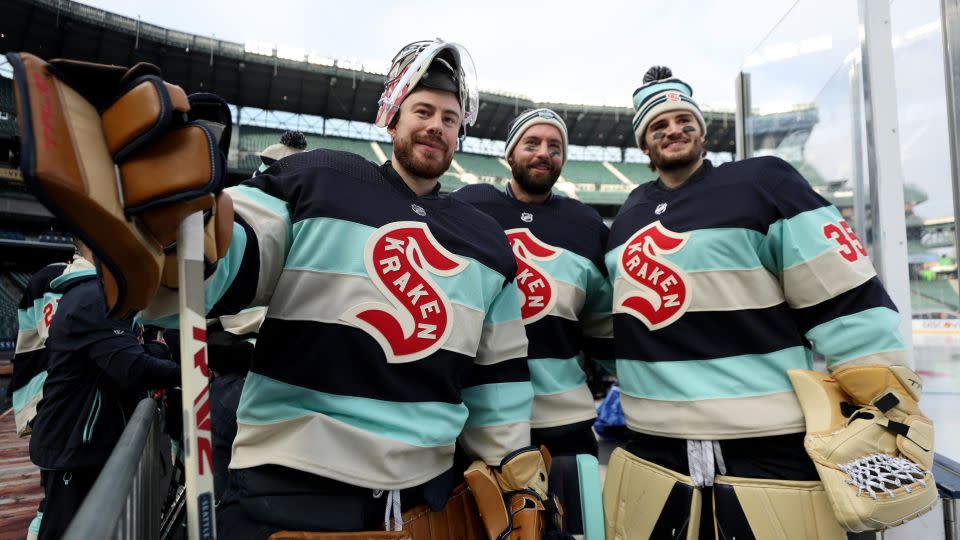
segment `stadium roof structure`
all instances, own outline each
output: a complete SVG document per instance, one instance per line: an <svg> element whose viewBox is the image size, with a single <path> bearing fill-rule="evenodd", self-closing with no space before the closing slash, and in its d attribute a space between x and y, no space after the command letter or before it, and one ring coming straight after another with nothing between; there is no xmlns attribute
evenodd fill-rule
<svg viewBox="0 0 960 540"><path fill-rule="evenodd" d="M68 58L119 65L131 65L139 61L153 62L163 70L164 77L191 92L206 91L215 92L237 106L320 116L324 118L373 123L385 75L362 70L362 66L335 61L315 62L307 57L297 60L279 57L275 48L267 55L249 52L243 44L176 31L67 0L5 0L2 7L3 36L0 40L0 51L26 51L44 58ZM504 140L509 122L522 110L534 107L549 107L561 114L568 125L572 145L629 148L635 147L631 124L633 108L535 102L524 96L482 92L478 123L470 130L470 136L493 140ZM704 116L708 126L707 148L716 152L735 152L734 112L704 110Z"/></svg>

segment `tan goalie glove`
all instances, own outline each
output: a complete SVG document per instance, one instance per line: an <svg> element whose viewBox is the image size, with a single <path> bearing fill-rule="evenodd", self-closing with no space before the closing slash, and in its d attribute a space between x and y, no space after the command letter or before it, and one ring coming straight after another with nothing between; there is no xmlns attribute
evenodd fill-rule
<svg viewBox="0 0 960 540"><path fill-rule="evenodd" d="M857 532L886 529L913 519L931 509L938 499L937 488L931 472L933 461L933 423L920 410L918 404L922 386L921 378L912 370L904 366L864 365L838 369L832 375L804 370L789 370L788 374L799 399L806 421L805 448L814 462L840 525L848 531Z"/></svg>
<svg viewBox="0 0 960 540"><path fill-rule="evenodd" d="M175 286L176 265L166 263L175 246L177 226L189 213L204 212L207 218L206 258L212 262L223 256L229 244L233 218L232 205L224 194L217 197L225 172L223 148L229 148L230 114L225 101L207 93L188 97L181 87L163 81L157 67L143 62L131 68L67 60L44 60L26 53L7 54L13 70L21 148L20 166L25 182L61 223L80 238L94 252L110 315L125 316L145 308L162 283Z"/></svg>
<svg viewBox="0 0 960 540"><path fill-rule="evenodd" d="M562 533L562 509L557 498L549 493L548 481L551 458L545 447L538 448L531 446L516 451L506 456L498 467L491 467L481 460L473 462L464 475L476 501L489 540L539 540L543 538L562 540L573 537Z"/></svg>

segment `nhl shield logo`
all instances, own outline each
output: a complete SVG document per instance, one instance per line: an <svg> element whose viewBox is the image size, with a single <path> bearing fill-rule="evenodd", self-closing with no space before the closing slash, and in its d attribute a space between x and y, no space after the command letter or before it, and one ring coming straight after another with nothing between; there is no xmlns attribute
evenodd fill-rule
<svg viewBox="0 0 960 540"><path fill-rule="evenodd" d="M666 211L667 207L667 203L660 203L655 209L655 214L657 215L661 215Z"/></svg>
<svg viewBox="0 0 960 540"><path fill-rule="evenodd" d="M420 216L426 216L426 212L424 208L416 204L411 204L411 208L413 212Z"/></svg>
<svg viewBox="0 0 960 540"><path fill-rule="evenodd" d="M389 303L367 302L350 308L339 318L365 331L377 341L390 363L404 363L422 359L440 349L449 338L455 322L451 303L445 293L429 275L446 277L458 274L467 268L467 262L447 250L438 242L424 222L402 221L383 226L370 236L364 247L364 264L369 277Z"/></svg>
<svg viewBox="0 0 960 540"><path fill-rule="evenodd" d="M518 267L516 282L522 295L521 316L524 324L530 324L543 318L551 312L557 301L558 287L553 277L535 262L540 261L549 261L557 258L563 250L540 241L528 228L517 228L505 231L509 243L513 251Z"/></svg>
<svg viewBox="0 0 960 540"><path fill-rule="evenodd" d="M680 318L690 306L691 294L688 277L680 268L660 256L680 251L690 237L689 233L676 233L664 228L660 221L655 221L634 234L625 244L618 262L619 270L625 283L615 289L614 312L626 313L639 319L652 331L668 326Z"/></svg>
<svg viewBox="0 0 960 540"><path fill-rule="evenodd" d="M528 212L523 212L520 217L521 220L526 223L529 223L533 221L533 214Z"/></svg>

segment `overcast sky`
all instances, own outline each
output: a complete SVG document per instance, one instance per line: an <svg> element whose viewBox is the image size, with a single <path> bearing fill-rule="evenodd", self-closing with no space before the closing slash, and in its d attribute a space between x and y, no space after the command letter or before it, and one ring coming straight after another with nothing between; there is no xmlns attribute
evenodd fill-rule
<svg viewBox="0 0 960 540"><path fill-rule="evenodd" d="M858 2L829 0L588 0L543 2L534 0L300 0L84 0L87 4L165 27L236 42L270 44L328 57L384 66L406 42L437 37L463 44L474 57L481 89L515 92L539 101L631 106L630 97L649 67L656 64L671 66L676 76L693 85L695 99L705 108L735 108L734 79L741 70L751 73L753 106L765 113L813 103L819 120L805 144L803 157L830 180L852 177L851 104L849 100L849 68L858 46ZM916 209L919 216L935 217L953 214L946 132L942 50L939 26L939 0L894 0L890 3L904 179L924 190L931 199Z"/></svg>
<svg viewBox="0 0 960 540"><path fill-rule="evenodd" d="M400 47L408 42L436 37L462 43L473 55L482 89L513 91L541 101L568 101L627 106L646 69L655 64L669 65L676 75L694 86L695 95L705 106L734 107L734 79L742 62L793 4L795 0L677 0L667 1L631 0L553 1L499 0L338 0L334 1L256 0L168 0L162 1L88 0L84 3L166 27L237 42L264 42L303 49L325 56L369 62L388 62Z"/></svg>

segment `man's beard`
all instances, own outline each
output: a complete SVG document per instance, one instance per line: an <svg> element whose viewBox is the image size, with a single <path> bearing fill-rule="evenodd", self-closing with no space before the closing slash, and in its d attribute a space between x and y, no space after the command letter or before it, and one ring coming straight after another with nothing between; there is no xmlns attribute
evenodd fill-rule
<svg viewBox="0 0 960 540"><path fill-rule="evenodd" d="M394 140L394 152L397 160L406 171L416 177L424 179L436 179L448 170L453 158L453 153L449 151L447 144L439 138L424 136L410 138L404 137L399 137ZM443 152L443 157L439 160L420 157L415 151L416 140L426 141L441 145L443 149L435 149L434 152Z"/></svg>
<svg viewBox="0 0 960 540"><path fill-rule="evenodd" d="M650 147L649 157L651 162L658 171L670 172L676 170L682 169L697 162L703 154L703 146L699 139L693 138L691 149L682 154L665 157L659 148L655 146Z"/></svg>
<svg viewBox="0 0 960 540"><path fill-rule="evenodd" d="M535 178L528 168L533 163L521 164L515 162L510 165L513 177L519 187L526 193L533 195L543 195L549 193L562 171L558 168L554 168L548 173Z"/></svg>

